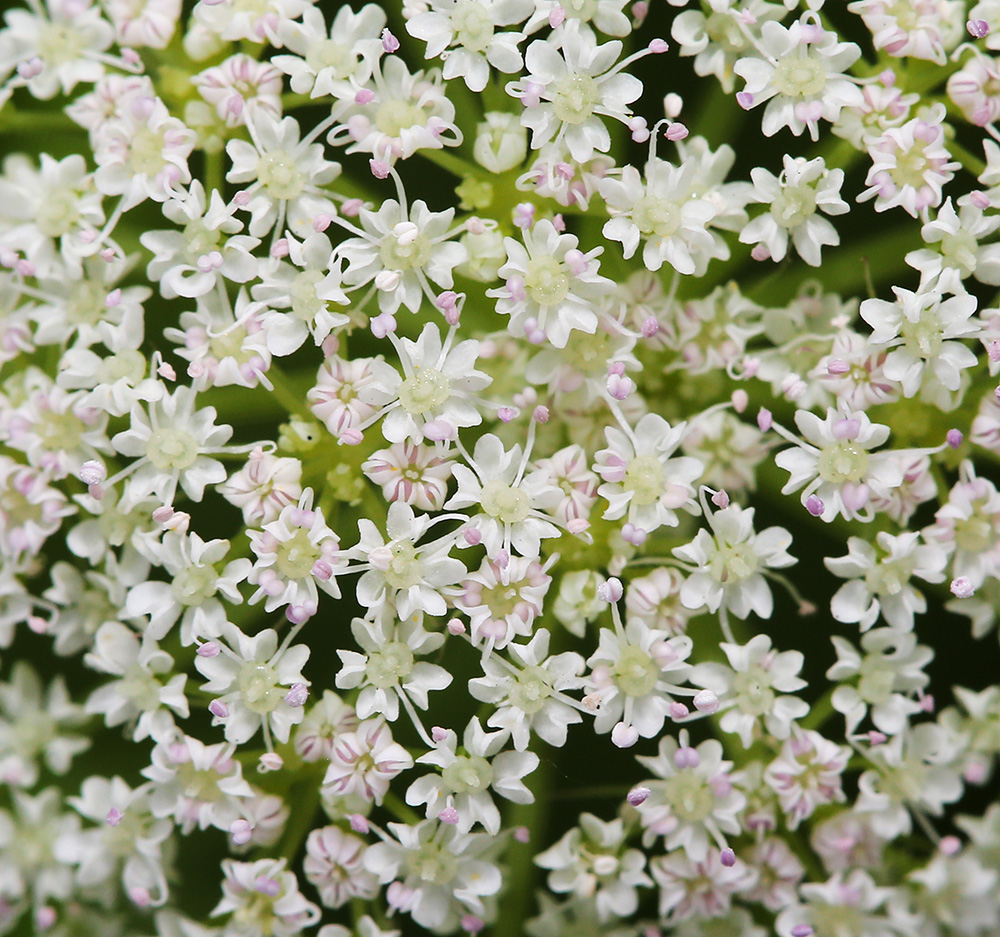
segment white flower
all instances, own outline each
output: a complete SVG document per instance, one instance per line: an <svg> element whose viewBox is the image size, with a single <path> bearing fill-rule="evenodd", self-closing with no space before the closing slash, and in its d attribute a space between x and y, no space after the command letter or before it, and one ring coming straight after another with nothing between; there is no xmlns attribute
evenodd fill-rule
<svg viewBox="0 0 1000 937"><path fill-rule="evenodd" d="M378 882L374 875L363 868L363 858L367 845L363 840L334 826L312 829L306 841L306 855L303 861L303 869L306 879L318 890L322 902L326 907L338 908L354 899L372 900L378 892Z"/></svg>
<svg viewBox="0 0 1000 937"><path fill-rule="evenodd" d="M932 372L935 381L949 391L957 391L961 384L963 370L973 367L977 361L975 353L956 339L975 337L981 328L979 321L972 319L977 307L977 297L964 293L944 300L939 290L912 292L899 287L892 287L897 298L895 303L877 299L866 299L861 305L861 316L874 329L870 341L890 350L883 366L883 373L891 380L900 381L905 397L914 397ZM928 392L935 399L933 386Z"/></svg>
<svg viewBox="0 0 1000 937"><path fill-rule="evenodd" d="M501 111L488 111L484 114L485 120L478 124L476 136L473 147L473 155L477 162L491 173L502 173L521 165L527 154L527 136L516 115Z"/></svg>
<svg viewBox="0 0 1000 937"><path fill-rule="evenodd" d="M602 516L606 519L617 519L627 515L629 523L650 533L662 526L678 526L676 510L681 507L695 514L698 510L694 497L694 484L703 472L702 462L690 457L671 457L682 441L686 426L685 422L673 427L657 414L649 413L640 418L634 429L623 423L620 429L609 426L604 429L608 447L596 453L594 469L604 480L597 493L610 504Z"/></svg>
<svg viewBox="0 0 1000 937"><path fill-rule="evenodd" d="M535 559L540 553L540 539L559 536L559 529L540 512L559 501L559 489L553 487L544 469L526 473L527 461L519 444L507 451L498 436L487 434L477 439L473 458L467 460L471 466L455 464L453 471L459 489L445 505L445 509L463 508L478 504L482 512L474 516L467 528L478 532L489 557L495 558L500 550L515 550L522 556Z"/></svg>
<svg viewBox="0 0 1000 937"><path fill-rule="evenodd" d="M253 144L232 138L225 149L233 163L225 179L239 185L250 183L245 190L251 197L245 208L251 212L250 235L260 238L276 227L282 235L286 224L297 236L305 238L314 232L313 221L320 214L336 215L336 209L325 186L340 174L340 164L325 159L322 145L312 142L311 138L300 139L300 126L294 118L287 117L279 121L261 112L248 125L254 131Z"/></svg>
<svg viewBox="0 0 1000 937"><path fill-rule="evenodd" d="M379 36L386 23L385 11L377 4L369 3L356 12L348 6L340 6L328 30L321 10L311 5L305 9L300 22L285 18L279 23L278 31L283 47L294 53L276 55L271 58L271 63L290 76L290 86L294 92L316 98L332 96L342 100L352 98L371 76L371 60L379 44Z"/></svg>
<svg viewBox="0 0 1000 937"><path fill-rule="evenodd" d="M430 519L427 515L416 516L408 504L397 501L390 504L386 524L386 540L382 537L374 523L366 518L358 520L360 536L358 544L349 551L348 555L363 562L362 566L352 568L365 570L357 582L357 601L367 610L370 617L377 617L388 603L401 620L410 619L417 611L440 617L447 613L447 606L444 595L448 587L460 581L467 571L463 562L448 555L454 543L454 536L447 535L429 543L416 545L429 527Z"/></svg>
<svg viewBox="0 0 1000 937"><path fill-rule="evenodd" d="M836 575L849 581L840 587L831 602L831 613L838 622L859 622L863 632L869 629L881 614L890 627L900 631L913 630L915 613L923 614L927 608L926 598L909 582L913 575L928 582L942 582L948 557L939 547L921 543L919 533L907 532L894 536L883 530L876 535L877 547L858 537L848 537L848 554L843 557L823 559L827 568Z"/></svg>
<svg viewBox="0 0 1000 937"><path fill-rule="evenodd" d="M456 608L469 616L470 635L474 645L484 644L487 652L484 663L488 660L488 650L505 648L516 635L528 636L533 633L535 619L542 613L544 597L552 580L546 571L552 563L550 559L544 566L533 558L513 556L503 568L486 557L478 570L468 574L461 586L461 593L453 599Z"/></svg>
<svg viewBox="0 0 1000 937"><path fill-rule="evenodd" d="M898 734L907 728L908 717L922 711L921 703L911 695L922 691L930 681L923 668L933 659L934 653L929 647L917 645L915 635L888 628L877 628L863 635L861 641L864 657L846 640L837 636L831 637L839 659L827 672L827 678L840 683L832 697L833 708L845 715L847 735L854 733L871 706L872 722L878 730L888 735ZM857 686L845 684L856 676L858 680Z"/></svg>
<svg viewBox="0 0 1000 937"><path fill-rule="evenodd" d="M257 272L257 261L251 253L261 242L258 238L237 234L243 227L243 223L234 218L235 203L226 204L217 189L212 191L208 200L202 182L194 180L183 196L167 200L163 206L163 214L171 221L183 227L183 231L169 230L145 231L139 240L154 256L147 266L147 277L159 284L161 294L166 298L203 296L214 288L219 277L233 282L244 283L254 278Z"/></svg>
<svg viewBox="0 0 1000 937"><path fill-rule="evenodd" d="M482 92L488 81L491 66L505 73L518 72L522 66L522 58L518 45L524 38L524 33L496 29L524 22L535 10L535 0L429 0L428 9L409 18L406 25L407 32L426 43L425 58L441 57L444 62L443 77L447 80L462 76L471 92Z"/></svg>
<svg viewBox="0 0 1000 937"><path fill-rule="evenodd" d="M337 535L328 527L320 510L312 508L313 489L305 489L297 504L284 507L276 519L264 525L262 531L249 531L250 542L256 558L247 575L247 581L259 586L250 599L251 605L266 595L265 610L270 612L287 604L289 620L300 622L317 613L319 588L336 599L340 594L334 573L339 561L336 555L339 545Z"/></svg>
<svg viewBox="0 0 1000 937"><path fill-rule="evenodd" d="M610 133L601 118L607 116L628 124L632 115L629 105L642 94L642 82L623 70L635 56L614 64L622 51L622 43L616 40L599 45L590 29L567 26L554 36L560 41L559 49L553 41L535 40L528 47L525 58L527 74L523 79L507 84L507 93L520 98L525 107L521 117L522 124L532 130L532 148L537 149L552 140L558 143L564 142L575 161L586 162L596 151L607 152L611 144Z"/></svg>
<svg viewBox="0 0 1000 937"><path fill-rule="evenodd" d="M807 161L803 158L794 158L786 154L783 158L784 169L777 178L761 167L750 170L754 185L754 201L769 204L769 211L757 217L741 231L740 238L741 243L764 245L771 260L780 261L787 255L789 236L797 252L810 266L820 266L822 246L838 246L840 237L831 223L817 214L839 215L847 212L850 208L839 196L845 173L841 169L827 170L822 157Z"/></svg>
<svg viewBox="0 0 1000 937"><path fill-rule="evenodd" d="M882 838L891 839L908 834L913 826L909 808L934 816L943 816L945 805L957 801L963 793L963 783L958 769L953 760L955 753L942 727L934 723L923 723L894 735L883 744L869 748L867 755L874 767L862 774L858 781L859 793L854 809L861 814L870 814L872 828Z"/></svg>
<svg viewBox="0 0 1000 937"><path fill-rule="evenodd" d="M336 652L344 664L336 677L336 686L340 689L362 688L356 703L358 717L364 719L378 713L393 722L398 718L400 700L408 710L412 704L427 710L429 691L445 689L452 681L452 675L440 666L415 659L416 655L430 654L439 649L444 641L443 633L425 631L417 619L413 618L396 623L392 615L373 621L357 618L352 621L352 635L365 653L341 649Z"/></svg>
<svg viewBox="0 0 1000 937"><path fill-rule="evenodd" d="M639 849L625 848L626 832L622 818L606 823L589 813L581 813L578 823L556 843L535 857L535 864L550 870L547 880L549 889L558 894L570 893L577 899L593 899L598 918L602 923L617 918L628 918L637 911L639 900L636 888L652 886L652 881L644 871L646 857Z"/></svg>
<svg viewBox="0 0 1000 937"><path fill-rule="evenodd" d="M848 519L870 520L874 514L869 502L871 498L885 499L903 482L903 470L888 452L874 453L870 451L887 440L890 430L888 426L871 422L865 411L845 409L841 412L829 408L825 420L806 410L797 410L794 421L806 441L795 440L798 446L778 452L774 463L791 474L781 493L786 494L802 489L801 503L827 523L839 514Z"/></svg>
<svg viewBox="0 0 1000 937"><path fill-rule="evenodd" d="M317 923L321 916L320 908L305 898L299 890L295 874L285 868L287 860L266 858L251 862L240 862L230 859L222 860L222 870L225 877L222 885L223 897L212 911L212 917L232 913L232 917L222 928L222 937L290 937Z"/></svg>
<svg viewBox="0 0 1000 937"><path fill-rule="evenodd" d="M583 658L572 650L548 657L550 632L540 627L526 644L507 644L506 649L513 663L502 660L498 654L481 659L485 676L469 680L468 690L475 699L492 704L497 708L488 721L489 727L507 730L516 749L523 752L528 746L532 732L551 745L561 747L565 744L568 726L583 721L580 713L563 694L582 687Z"/></svg>
<svg viewBox="0 0 1000 937"><path fill-rule="evenodd" d="M696 567L685 581L679 595L685 608L698 609L704 606L713 612L722 607L741 618L746 618L752 610L761 618L769 618L773 608L773 598L762 571L771 568L786 568L798 561L786 552L792 538L786 529L774 525L756 534L753 527L754 509L733 505L719 511L705 510L711 533L701 528L692 543L674 549L673 554Z"/></svg>
<svg viewBox="0 0 1000 937"><path fill-rule="evenodd" d="M409 913L418 925L444 932L457 928L462 915L469 912L482 916L486 909L482 899L499 892L502 881L501 872L488 856L494 838L484 833L461 833L456 827L433 820L424 820L414 826L391 822L386 825L394 837L369 847L364 856L364 866L384 884L398 880L403 887L393 892L395 899L392 904Z"/></svg>
<svg viewBox="0 0 1000 937"><path fill-rule="evenodd" d="M443 344L438 326L427 322L416 341L404 338L393 341L403 372L403 376L380 358L371 362L372 380L358 394L369 405L381 408L385 415L382 425L383 434L389 443L422 442L427 423L443 424L455 429L478 425L482 422L477 394L492 383L492 378L475 368L480 342L472 339L453 344L451 331Z"/></svg>
<svg viewBox="0 0 1000 937"><path fill-rule="evenodd" d="M533 796L521 779L538 767L539 757L532 752L500 751L510 735L505 731L486 733L476 717L466 726L460 751L456 733L451 730L444 731L434 749L416 759L417 763L435 766L441 772L427 774L411 783L406 793L406 802L412 806L426 805L426 817L440 819L447 809L459 832L466 833L478 822L491 836L499 833L501 818L489 790L515 803L528 804L533 802Z"/></svg>
<svg viewBox="0 0 1000 937"><path fill-rule="evenodd" d="M809 713L809 703L792 695L805 687L807 683L798 676L805 659L800 651L773 651L770 636L758 633L744 645L722 642L720 646L728 660L730 666L709 662L694 667L690 679L693 684L712 690L721 701L720 712L724 713L719 724L722 731L738 734L745 749L750 747L762 724L771 736L780 740L788 738L792 721Z"/></svg>
<svg viewBox="0 0 1000 937"><path fill-rule="evenodd" d="M600 246L584 254L577 249L578 240L574 235L558 232L549 219L541 219L532 229L523 231L524 244L511 237L503 239L508 259L499 270L499 276L506 279L506 285L502 288L487 291L486 295L497 299L496 312L510 317L508 329L515 336L525 335L537 341L537 332L559 349L565 347L571 330L577 329L594 334L598 325L597 306L610 295L614 283L598 273Z"/></svg>
<svg viewBox="0 0 1000 937"><path fill-rule="evenodd" d="M452 460L438 451L435 447L404 442L375 452L362 464L362 471L371 481L381 486L383 497L390 502L400 501L425 511L438 511L443 506L452 472Z"/></svg>
<svg viewBox="0 0 1000 937"><path fill-rule="evenodd" d="M292 725L302 721L303 710L301 705L293 706L285 698L289 687L299 684L309 684L300 671L311 654L308 645L279 646L276 631L267 628L250 638L228 621L221 630L226 644L216 644L220 652L214 656L196 656L195 665L206 679L203 690L217 697L210 708L214 725L223 724L227 741L243 745L263 726L266 741L272 735L280 742L287 742Z"/></svg>
<svg viewBox="0 0 1000 937"><path fill-rule="evenodd" d="M383 718L364 720L352 730L338 734L334 739L330 751L330 762L322 783L338 796L356 795L377 805L382 803L393 778L413 766L413 759L404 748L393 740L391 730Z"/></svg>
<svg viewBox="0 0 1000 937"><path fill-rule="evenodd" d="M838 745L814 731L794 728L790 738L784 743L780 755L767 766L764 777L766 782L777 794L789 828L794 829L821 805L845 801L841 777L847 766L851 751L848 747Z"/></svg>
<svg viewBox="0 0 1000 937"><path fill-rule="evenodd" d="M174 392L150 403L148 415L138 403L132 407L129 428L115 435L110 442L119 453L137 459L130 467L133 471L127 482L126 502L135 503L155 493L166 504L172 503L178 483L191 500L201 501L206 484L216 484L225 480L226 472L221 462L210 455L225 451L224 444L232 434L232 426L215 426L216 409L212 406L196 410L196 393L192 388L180 386Z"/></svg>
<svg viewBox="0 0 1000 937"><path fill-rule="evenodd" d="M692 649L692 640L686 636L669 636L666 632L652 629L640 619L630 619L624 628L601 628L597 649L586 662L592 669L588 682L590 704L596 704L595 731L604 733L615 730L613 741L620 747L628 747L640 738L654 738L660 733L673 701L671 693L691 694L689 690L680 688L676 685L686 679L690 669L687 661Z"/></svg>
<svg viewBox="0 0 1000 937"><path fill-rule="evenodd" d="M694 176L702 172L702 166L691 159L678 167L664 160L653 158L646 164L643 177L634 166L624 166L618 179L610 175L600 181L599 190L611 217L603 226L603 236L622 243L625 260L633 256L641 238L644 242L643 263L651 271L659 270L666 261L677 273L703 275L710 258L716 255L714 238L705 228L720 211L708 197L693 196Z"/></svg>
<svg viewBox="0 0 1000 937"><path fill-rule="evenodd" d="M418 312L426 294L432 302L437 298L427 280L448 290L453 286L453 269L466 260L466 249L453 239L454 207L442 212L431 212L421 199L408 207L400 192L401 200L385 199L376 213L362 207L359 215L360 229L352 225L349 229L356 235L337 245L334 257L347 259L347 267L343 274L343 282L347 287L360 288L374 282L381 312L393 314L403 305L412 312Z"/></svg>
<svg viewBox="0 0 1000 937"><path fill-rule="evenodd" d="M89 695L86 706L87 712L103 714L108 727L132 722L132 737L136 742L152 736L158 742L174 730L173 716L168 710L185 719L189 714L188 701L184 692L187 674L174 673L174 659L147 636L141 640L134 632L118 622L108 621L101 625L94 638L94 649L85 656L85 664L94 669L120 678L104 684Z"/></svg>
<svg viewBox="0 0 1000 937"><path fill-rule="evenodd" d="M681 730L678 740L668 737L661 739L656 757L637 756L637 760L656 775L657 779L643 782L651 793L638 807L644 832L643 843L649 847L659 836L664 837L666 850L684 849L691 861L702 862L708 857L711 839L721 840L726 832L736 836L742 831L737 817L746 805L746 796L734 786L729 774L733 763L722 759L722 744L712 738L693 748L689 743L687 730Z"/></svg>
<svg viewBox="0 0 1000 937"><path fill-rule="evenodd" d="M302 464L298 459L276 456L258 447L251 452L246 464L218 487L219 493L242 511L244 523L248 526L259 524L265 525L277 519L283 508L297 502L302 493L301 483Z"/></svg>
<svg viewBox="0 0 1000 937"><path fill-rule="evenodd" d="M811 138L818 139L818 120L836 121L843 107L859 106L862 102L861 90L843 73L861 57L861 50L855 43L838 41L838 34L801 19L786 27L775 21L766 21L761 27L760 52L767 57L750 56L739 59L732 68L746 83L740 99L743 106L749 108L768 102L761 125L765 136L772 136L785 125L797 136L808 128Z"/></svg>

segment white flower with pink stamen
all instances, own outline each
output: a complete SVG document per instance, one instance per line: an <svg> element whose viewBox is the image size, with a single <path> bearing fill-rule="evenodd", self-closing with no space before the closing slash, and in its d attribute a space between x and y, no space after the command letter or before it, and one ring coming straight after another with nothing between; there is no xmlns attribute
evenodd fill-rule
<svg viewBox="0 0 1000 937"><path fill-rule="evenodd" d="M273 64L257 61L242 53L238 53L192 77L192 82L206 102L215 107L218 117L230 127L245 125L247 119L263 113L275 120L280 120L282 113L281 95L283 87L282 74Z"/></svg>
<svg viewBox="0 0 1000 937"><path fill-rule="evenodd" d="M300 497L297 505L284 507L275 521L265 524L261 531L247 531L256 558L246 580L258 587L250 599L251 605L266 596L265 610L270 612L287 605L286 614L290 620L299 623L317 613L319 589L336 598L341 595L333 572L341 562L338 557L339 538L327 525L321 511L312 507L313 491L307 488Z"/></svg>
<svg viewBox="0 0 1000 937"><path fill-rule="evenodd" d="M376 412L376 408L361 400L361 391L375 379L370 365L374 359L355 357L347 360L335 355L326 360L320 367L315 383L308 392L307 399L312 413L321 420L332 435L340 439L354 438L344 434L349 431L353 432Z"/></svg>
<svg viewBox="0 0 1000 937"><path fill-rule="evenodd" d="M383 495L389 502L401 501L423 511L436 511L441 509L447 495L448 483L452 476L452 459L439 453L437 447L411 443L396 443L387 449L377 450L362 465L362 470L366 477L376 484L381 486Z"/></svg>
<svg viewBox="0 0 1000 937"><path fill-rule="evenodd" d="M478 570L469 574L461 585L462 593L454 599L455 607L470 617L470 632L473 644L484 644L488 648L503 649L516 635L528 636L532 633L533 623L542 611L544 597L551 582L546 570L550 564L543 566L533 558L513 555L504 569L487 558Z"/></svg>
<svg viewBox="0 0 1000 937"><path fill-rule="evenodd" d="M795 728L783 746L780 755L769 764L765 772L765 781L776 793L790 829L794 829L820 806L846 800L842 785L842 776L851 754L851 748L838 745L814 731Z"/></svg>
<svg viewBox="0 0 1000 937"><path fill-rule="evenodd" d="M585 253L579 250L576 235L558 232L549 219L543 219L523 232L524 243L509 237L503 239L508 261L499 269L499 276L507 280L504 287L487 291L486 295L497 299L496 312L510 317L507 329L515 336L525 336L534 343L548 341L557 348L565 348L571 330L576 329L593 334L598 326L598 307L612 292L613 282L599 274L599 256L604 250L599 247Z"/></svg>
<svg viewBox="0 0 1000 937"><path fill-rule="evenodd" d="M223 897L212 911L212 917L233 914L222 931L225 937L291 937L318 923L321 917L321 909L302 895L294 872L286 870L286 859L265 858L250 862L240 862L229 858L222 860L222 871L225 878L222 884Z"/></svg>
<svg viewBox="0 0 1000 937"><path fill-rule="evenodd" d="M323 785L338 796L356 795L377 805L381 804L393 778L413 766L413 759L404 747L393 741L391 730L383 718L373 718L360 723L355 729L336 736L331 747L330 762L323 779Z"/></svg>

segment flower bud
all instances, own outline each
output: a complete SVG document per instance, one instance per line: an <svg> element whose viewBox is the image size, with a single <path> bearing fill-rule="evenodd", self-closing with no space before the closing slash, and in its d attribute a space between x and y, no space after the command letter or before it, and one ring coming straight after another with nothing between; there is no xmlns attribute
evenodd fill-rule
<svg viewBox="0 0 1000 937"><path fill-rule="evenodd" d="M492 111L485 114L485 121L478 124L473 150L473 156L477 163L490 172L500 174L521 165L527 154L527 129L521 126L519 114Z"/></svg>

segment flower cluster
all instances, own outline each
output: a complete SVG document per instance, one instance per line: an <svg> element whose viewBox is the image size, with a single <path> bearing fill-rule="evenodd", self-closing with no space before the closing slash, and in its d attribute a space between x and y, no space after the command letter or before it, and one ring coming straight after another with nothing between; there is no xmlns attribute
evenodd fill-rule
<svg viewBox="0 0 1000 937"><path fill-rule="evenodd" d="M198 937L398 937L402 933L636 937L990 937L1000 932L1000 687L996 641L978 644L1000 620L1000 3L992 0L412 0L356 7L322 0L30 0L4 13L0 34L0 128L11 142L0 173L0 933Z"/></svg>

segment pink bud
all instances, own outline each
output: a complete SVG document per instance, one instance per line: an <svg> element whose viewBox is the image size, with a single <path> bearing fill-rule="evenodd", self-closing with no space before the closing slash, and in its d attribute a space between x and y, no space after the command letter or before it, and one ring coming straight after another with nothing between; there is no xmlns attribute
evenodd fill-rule
<svg viewBox="0 0 1000 937"><path fill-rule="evenodd" d="M312 225L314 232L321 233L327 230L330 226L332 222L332 218L329 214L321 213L314 218Z"/></svg>
<svg viewBox="0 0 1000 937"><path fill-rule="evenodd" d="M821 516L825 509L825 504L817 495L813 494L806 499L805 506L807 510L812 516L817 517Z"/></svg>
<svg viewBox="0 0 1000 937"><path fill-rule="evenodd" d="M638 786L629 791L626 800L633 807L638 807L647 800L651 792L649 788L644 786Z"/></svg>
<svg viewBox="0 0 1000 937"><path fill-rule="evenodd" d="M940 852L947 856L951 856L955 855L961 850L962 846L961 840L956 835L943 836L938 846Z"/></svg>
<svg viewBox="0 0 1000 937"><path fill-rule="evenodd" d="M986 37L990 31L989 25L985 20L979 19L974 20L970 19L967 23L967 30L972 37L979 39Z"/></svg>
<svg viewBox="0 0 1000 937"><path fill-rule="evenodd" d="M376 159L371 159L369 162L370 169L373 175L379 179L384 179L388 177L390 169L389 163L385 161Z"/></svg>
<svg viewBox="0 0 1000 937"><path fill-rule="evenodd" d="M738 92L736 95L736 99L739 106L747 111L754 106L754 96L752 93L744 92Z"/></svg>
<svg viewBox="0 0 1000 937"><path fill-rule="evenodd" d="M665 138L673 142L677 142L686 139L689 135L689 129L682 123L674 121L668 126L664 134Z"/></svg>
<svg viewBox="0 0 1000 937"><path fill-rule="evenodd" d="M482 541L482 533L478 529L469 527L465 529L463 533L464 538L470 546L474 546L479 545Z"/></svg>
<svg viewBox="0 0 1000 937"><path fill-rule="evenodd" d="M766 432L771 429L773 422L773 414L767 409L762 407L759 411L757 417L757 425L761 432Z"/></svg>
<svg viewBox="0 0 1000 937"><path fill-rule="evenodd" d="M208 710L212 713L212 715L220 719L226 719L229 715L229 710L226 704L217 699L211 701L208 706Z"/></svg>
<svg viewBox="0 0 1000 937"><path fill-rule="evenodd" d="M508 423L517 417L518 412L515 408L509 407L500 407L497 412L498 418L504 423Z"/></svg>
<svg viewBox="0 0 1000 937"><path fill-rule="evenodd" d="M622 597L624 592L622 584L619 579L612 577L605 582L600 584L596 589L597 598L604 602L613 603L618 602Z"/></svg>
<svg viewBox="0 0 1000 937"><path fill-rule="evenodd" d="M957 598L971 598L975 593L975 587L972 581L969 577L962 576L953 580L950 585L950 590Z"/></svg>
<svg viewBox="0 0 1000 937"><path fill-rule="evenodd" d="M448 622L446 627L451 635L456 636L466 633L466 628L463 622L456 618L452 618Z"/></svg>
<svg viewBox="0 0 1000 937"><path fill-rule="evenodd" d="M669 710L671 718L675 721L682 720L688 717L690 713L690 711L687 706L683 703L675 701L670 704Z"/></svg>
<svg viewBox="0 0 1000 937"><path fill-rule="evenodd" d="M736 857L734 852L731 848L727 847L721 851L720 857L720 861L723 866L729 868L735 866L736 862Z"/></svg>
<svg viewBox="0 0 1000 937"><path fill-rule="evenodd" d="M308 689L304 683L295 683L288 691L285 696L285 703L291 707L296 708L302 707L308 699L309 693Z"/></svg>
<svg viewBox="0 0 1000 937"><path fill-rule="evenodd" d="M550 418L550 413L548 408L542 405L538 405L533 412L533 418L535 422L543 424L548 422Z"/></svg>
<svg viewBox="0 0 1000 937"><path fill-rule="evenodd" d="M660 331L660 325L659 321L656 317L650 316L643 321L641 328L641 334L647 339L655 336Z"/></svg>
<svg viewBox="0 0 1000 937"><path fill-rule="evenodd" d="M477 934L485 928L485 921L481 918L473 914L464 914L461 920L461 926L462 930L469 934ZM441 817L443 820L444 814L442 811Z"/></svg>
<svg viewBox="0 0 1000 937"><path fill-rule="evenodd" d="M566 12L564 8L560 6L556 6L550 11L548 19L550 27L554 29L561 25L566 20Z"/></svg>
<svg viewBox="0 0 1000 937"><path fill-rule="evenodd" d="M629 748L633 746L637 743L639 736L638 730L634 727L623 722L619 722L614 727L611 734L611 739L614 745L620 748Z"/></svg>
<svg viewBox="0 0 1000 937"><path fill-rule="evenodd" d="M352 446L359 445L363 440L363 433L359 430L352 428L348 428L341 432L339 439L343 444Z"/></svg>
<svg viewBox="0 0 1000 937"><path fill-rule="evenodd" d="M809 924L800 924L794 926L790 931L791 937L810 937L814 934L814 930Z"/></svg>
<svg viewBox="0 0 1000 937"><path fill-rule="evenodd" d="M113 827L118 826L124 815L117 808L112 807L107 814L106 818L107 824Z"/></svg>
<svg viewBox="0 0 1000 937"><path fill-rule="evenodd" d="M875 746L883 744L887 741L887 736L884 734L876 730L870 730L868 733L868 739L870 744Z"/></svg>
<svg viewBox="0 0 1000 937"><path fill-rule="evenodd" d="M253 833L253 828L249 822L245 819L237 819L230 825L229 830L232 840L235 845L244 845L251 840Z"/></svg>
<svg viewBox="0 0 1000 937"><path fill-rule="evenodd" d="M358 91L355 96L355 103L362 106L366 105L372 102L376 97L375 92L371 89L363 88Z"/></svg>
<svg viewBox="0 0 1000 937"><path fill-rule="evenodd" d="M263 773L277 771L283 767L284 763L283 758L275 752L265 752L260 757L258 763L258 772Z"/></svg>
<svg viewBox="0 0 1000 937"><path fill-rule="evenodd" d="M530 830L525 826L519 826L514 829L514 837L518 842L526 844L530 842Z"/></svg>
<svg viewBox="0 0 1000 937"><path fill-rule="evenodd" d="M206 641L197 648L196 654L201 657L210 658L218 656L221 652L221 648L219 644L213 641Z"/></svg>
<svg viewBox="0 0 1000 937"><path fill-rule="evenodd" d="M746 409L749 403L749 397L746 391L741 388L734 390L731 396L731 402L736 412L742 414Z"/></svg>
<svg viewBox="0 0 1000 937"><path fill-rule="evenodd" d="M388 28L384 28L381 34L382 45L385 52L391 54L396 52L400 47L399 41Z"/></svg>
<svg viewBox="0 0 1000 937"><path fill-rule="evenodd" d="M367 834L369 831L369 823L366 817L361 814L356 813L349 816L349 821L352 831L362 834Z"/></svg>
<svg viewBox="0 0 1000 937"><path fill-rule="evenodd" d="M717 711L719 707L719 700L715 693L710 690L706 689L700 691L694 696L693 703L696 709L701 713L711 714Z"/></svg>
<svg viewBox="0 0 1000 937"><path fill-rule="evenodd" d="M711 498L712 503L721 509L724 509L728 507L730 503L730 499L728 493L724 490L721 489L714 493Z"/></svg>
<svg viewBox="0 0 1000 937"><path fill-rule="evenodd" d="M835 376L845 374L850 370L850 366L848 362L842 359L831 358L827 364L827 371L831 376Z"/></svg>
<svg viewBox="0 0 1000 937"><path fill-rule="evenodd" d="M946 435L946 441L948 446L953 449L957 449L962 445L963 439L963 435L961 431L956 428L951 428Z"/></svg>
<svg viewBox="0 0 1000 937"><path fill-rule="evenodd" d="M88 485L98 485L106 479L107 473L105 466L100 462L96 460L88 460L81 465L77 474L81 481Z"/></svg>
<svg viewBox="0 0 1000 937"><path fill-rule="evenodd" d="M666 52L670 48L667 42L661 38L656 38L651 41L648 46L649 51L655 54L661 54Z"/></svg>
<svg viewBox="0 0 1000 937"><path fill-rule="evenodd" d="M439 820L444 823L451 825L457 824L460 818L457 810L452 805L443 809L439 815Z"/></svg>

